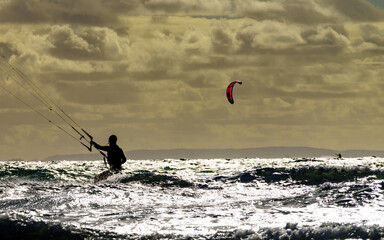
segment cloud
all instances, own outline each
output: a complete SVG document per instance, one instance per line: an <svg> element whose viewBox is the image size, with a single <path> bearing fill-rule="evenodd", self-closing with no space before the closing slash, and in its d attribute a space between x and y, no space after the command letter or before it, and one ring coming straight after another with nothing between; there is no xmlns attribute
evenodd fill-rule
<svg viewBox="0 0 384 240"><path fill-rule="evenodd" d="M171 13L193 15L199 14L216 15L221 15L225 13L228 13L233 10L233 5L231 1L223 0L213 0L209 1L199 0L143 0L142 2L144 7L148 10L157 13Z"/></svg>
<svg viewBox="0 0 384 240"><path fill-rule="evenodd" d="M217 23L213 25L211 31L211 35L212 47L214 52L219 53L226 54L233 53L234 49L234 35L233 31L231 31L228 25L224 23Z"/></svg>
<svg viewBox="0 0 384 240"><path fill-rule="evenodd" d="M90 83L78 82L80 83L66 81L55 83L57 90L66 102L78 103L88 105L109 105L122 104L127 105L131 103L136 103L140 102L141 95L141 91L136 91L134 85L130 83L111 81L106 80L106 81L94 83Z"/></svg>
<svg viewBox="0 0 384 240"><path fill-rule="evenodd" d="M384 10L377 8L365 0L297 0L275 0L263 1L245 0L241 1L219 0L208 1L196 0L146 0L141 2L143 10L150 12L168 14L175 14L209 16L249 17L260 21L267 20L276 20L282 22L291 22L309 25L314 24L335 24L341 21L379 21L383 20L384 14Z"/></svg>
<svg viewBox="0 0 384 240"><path fill-rule="evenodd" d="M53 1L46 0L39 1L33 0L29 1L15 0L10 2L6 5L3 5L0 11L0 20L3 22L16 22L23 23L40 22L63 23L68 23L92 25L102 25L116 23L119 21L118 20L111 10L116 8L102 8L104 1L96 0L91 2L84 0L62 0L51 2ZM120 0L120 6L124 3ZM115 5L109 4L109 7L113 6Z"/></svg>
<svg viewBox="0 0 384 240"><path fill-rule="evenodd" d="M224 74L220 73L216 71L203 71L205 72L201 72L194 75L189 75L189 77L186 77L186 83L192 87L193 88L199 89L206 88L216 88L217 84L219 83L223 83L223 84L229 81L231 79Z"/></svg>
<svg viewBox="0 0 384 240"><path fill-rule="evenodd" d="M235 1L227 0L213 0L209 1L197 0L132 0L128 1L122 0L111 1L105 0L96 0L92 1L82 0L61 0L55 1L43 0L39 1L35 0L26 1L20 0L14 0L0 5L0 20L4 22L29 23L38 23L47 22L59 24L75 24L99 26L108 26L115 29L119 29L124 28L120 17L144 15L181 15L215 17L250 17L259 20L275 20L283 22L291 22L303 24L336 23L343 20L358 21L379 21L383 19L384 11L376 7L364 0L327 0L323 1L315 0L274 0L264 1L260 0L256 1L252 0Z"/></svg>
<svg viewBox="0 0 384 240"><path fill-rule="evenodd" d="M348 37L344 35L345 33L332 25L309 26L305 26L293 24L282 23L274 21L245 21L236 33L236 38L237 52L244 54L253 54L255 53L264 54L268 53L273 54L317 54L321 51L321 54L339 52L347 48L350 44Z"/></svg>
<svg viewBox="0 0 384 240"><path fill-rule="evenodd" d="M16 0L0 6L0 52L42 87L47 94L97 136L107 136L112 132L117 132L122 139L139 139L133 143L126 141L128 148L221 147L253 147L262 145L306 143L309 138L312 143L325 147L330 140L337 147L348 148L348 144L338 143L332 133L335 129L342 136L359 133L357 129L363 126L367 132L376 133L374 126L381 125L384 86L382 82L384 58L384 34L380 16L383 11L359 0L342 1L314 0L226 1L173 0L101 1L25 1ZM26 108L6 99L5 93L0 93L1 128L22 126L35 128L47 142L57 129L47 130L34 120ZM224 89L233 80L244 81L235 90L235 105L228 104ZM17 131L9 130L3 143L13 149L11 142L18 142L12 135ZM69 139L67 152L83 150ZM50 143L55 154L63 150ZM366 147L375 142L366 137ZM33 136L25 135L26 141L34 141ZM354 8L354 3L361 7L361 13ZM66 137L59 137L60 146ZM345 131L346 126L355 130ZM222 140L229 135L231 140Z"/></svg>
<svg viewBox="0 0 384 240"><path fill-rule="evenodd" d="M200 55L206 56L209 51L210 51L211 47L211 39L204 33L195 28L192 28L185 31L181 43L183 51L185 52L187 56Z"/></svg>
<svg viewBox="0 0 384 240"><path fill-rule="evenodd" d="M379 47L380 47L384 46L384 35L383 37L384 30L381 30L377 27L373 25L362 25L361 24L360 29L362 36L363 41L366 42L374 44Z"/></svg>
<svg viewBox="0 0 384 240"><path fill-rule="evenodd" d="M295 48L305 43L300 34L300 28L296 26L291 26L287 29L287 25L282 23L271 21L265 21L261 22L255 21L250 21L244 23L240 28L236 34L236 38L239 42L239 51L244 53L248 53L256 51L271 50L279 50Z"/></svg>
<svg viewBox="0 0 384 240"><path fill-rule="evenodd" d="M291 22L303 24L335 23L341 18L328 8L323 6L320 1L310 0L312 1L304 0L293 0L289 1L285 0L263 1L258 1L246 0L238 3L238 7L240 14L249 17L262 21L263 20L275 20L283 22Z"/></svg>
<svg viewBox="0 0 384 240"><path fill-rule="evenodd" d="M89 28L71 28L67 25L62 26L60 25L56 25L51 28L51 31L47 38L52 45L51 51L52 55L58 58L89 60L119 59L123 56L127 57L129 53L129 41L118 36L116 32L108 28L93 27Z"/></svg>
<svg viewBox="0 0 384 240"><path fill-rule="evenodd" d="M309 44L325 46L338 46L345 47L349 45L349 40L345 35L341 34L336 31L330 26L325 26L327 27L320 27L306 31L302 34L307 43Z"/></svg>
<svg viewBox="0 0 384 240"><path fill-rule="evenodd" d="M348 18L348 20L355 22L375 22L384 20L384 9L376 7L367 1L363 0L327 0L323 2L325 6L332 6L341 14Z"/></svg>
<svg viewBox="0 0 384 240"><path fill-rule="evenodd" d="M383 33L384 35L384 30L372 24L366 24L358 26L361 33L361 37L355 44L356 46L355 51L360 51L364 53L365 53L364 60L366 61L370 61L383 62L383 58L382 56L384 52L384 40Z"/></svg>
<svg viewBox="0 0 384 240"><path fill-rule="evenodd" d="M99 26L107 26L125 34L127 29L121 17L158 14L171 15L189 15L222 15L225 13L230 13L233 9L231 1L227 0L214 0L210 1L194 0L128 0L116 0L112 1L106 0L96 0L92 1L84 0L58 0L53 2L48 0L32 0L28 1L18 0L12 0L4 3L0 5L0 21L11 23L42 23L67 24Z"/></svg>
<svg viewBox="0 0 384 240"><path fill-rule="evenodd" d="M236 5L240 16L246 16L260 21L265 20L276 20L282 22L298 23L307 25L318 24L334 24L343 21L363 21L374 22L384 20L384 10L374 6L366 0L300 0L282 0L260 1L244 0L246 1L239 1Z"/></svg>
<svg viewBox="0 0 384 240"><path fill-rule="evenodd" d="M7 42L0 42L0 53L4 56L11 56L15 54L16 54L16 53L13 48L11 44Z"/></svg>

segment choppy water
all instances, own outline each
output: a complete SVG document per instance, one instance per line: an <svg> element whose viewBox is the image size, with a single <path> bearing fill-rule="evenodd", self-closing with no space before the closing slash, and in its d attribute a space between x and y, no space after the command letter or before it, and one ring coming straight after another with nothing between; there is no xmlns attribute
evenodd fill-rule
<svg viewBox="0 0 384 240"><path fill-rule="evenodd" d="M106 169L101 161L13 162L0 162L0 239L30 239L37 236L41 239L103 239L107 238L138 239L237 239L326 239L335 238L339 239L384 238L384 158L365 157L338 160L330 158L304 159L201 159L131 160L126 163L123 174L114 176L98 184L93 184L94 175Z"/></svg>

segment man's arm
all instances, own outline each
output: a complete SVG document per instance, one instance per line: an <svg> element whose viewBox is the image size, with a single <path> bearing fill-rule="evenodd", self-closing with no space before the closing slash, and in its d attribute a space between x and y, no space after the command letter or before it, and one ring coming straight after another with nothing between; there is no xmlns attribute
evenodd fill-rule
<svg viewBox="0 0 384 240"><path fill-rule="evenodd" d="M93 141L91 141L91 144L95 146L94 147L100 150L107 151L108 151L108 146L102 146Z"/></svg>
<svg viewBox="0 0 384 240"><path fill-rule="evenodd" d="M126 158L124 153L122 149L120 149L121 151L121 157L122 163L123 165L126 161Z"/></svg>

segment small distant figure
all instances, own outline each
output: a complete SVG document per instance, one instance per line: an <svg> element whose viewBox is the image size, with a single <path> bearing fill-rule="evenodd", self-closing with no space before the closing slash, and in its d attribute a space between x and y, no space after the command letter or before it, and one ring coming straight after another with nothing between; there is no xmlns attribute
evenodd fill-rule
<svg viewBox="0 0 384 240"><path fill-rule="evenodd" d="M342 156L340 152L339 154L336 154L338 160L339 158L339 160L342 159Z"/></svg>
<svg viewBox="0 0 384 240"><path fill-rule="evenodd" d="M100 174L95 178L95 182L106 179L108 177L116 173L120 173L122 169L122 164L126 163L126 158L123 151L117 144L117 138L114 134L109 137L109 145L105 146L102 146L91 140L91 144L96 148L100 150L108 152L107 153L107 160L110 167L110 169Z"/></svg>

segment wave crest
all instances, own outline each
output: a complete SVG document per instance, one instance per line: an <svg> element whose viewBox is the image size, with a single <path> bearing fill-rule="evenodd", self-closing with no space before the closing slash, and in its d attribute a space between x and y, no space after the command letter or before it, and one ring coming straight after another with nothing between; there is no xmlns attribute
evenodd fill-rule
<svg viewBox="0 0 384 240"><path fill-rule="evenodd" d="M289 169L285 168L258 168L240 173L233 176L217 176L212 180L219 181L236 181L244 183L248 183L257 180L266 181L264 182L270 183L288 180L291 180L300 184L312 185L316 185L328 182L334 183L352 181L359 178L370 177L373 179L379 180L384 179L384 171L379 169L374 170L367 167L341 167L311 166L306 167L294 168Z"/></svg>

